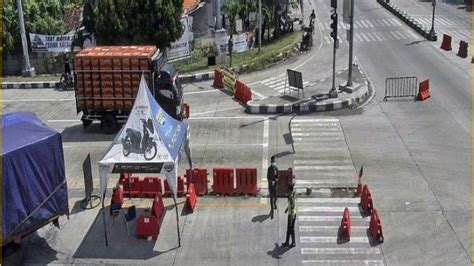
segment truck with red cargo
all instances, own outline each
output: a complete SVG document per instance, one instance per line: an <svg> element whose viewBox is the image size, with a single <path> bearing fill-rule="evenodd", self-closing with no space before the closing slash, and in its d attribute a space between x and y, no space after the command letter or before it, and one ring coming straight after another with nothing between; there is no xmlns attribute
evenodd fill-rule
<svg viewBox="0 0 474 266"><path fill-rule="evenodd" d="M159 104L169 115L178 120L183 120L183 90L178 78L177 72L171 65L167 64L164 54L155 46L97 46L86 48L77 53L74 58L75 101L78 115L82 111L82 122L85 130L93 121L100 121L103 131L108 134L114 133L119 129L118 124L126 121L131 110L137 93L142 75L144 76L152 93Z"/></svg>

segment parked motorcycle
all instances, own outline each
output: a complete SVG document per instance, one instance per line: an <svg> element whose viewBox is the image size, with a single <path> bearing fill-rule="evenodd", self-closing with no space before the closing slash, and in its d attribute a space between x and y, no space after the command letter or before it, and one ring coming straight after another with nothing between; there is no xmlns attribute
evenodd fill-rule
<svg viewBox="0 0 474 266"><path fill-rule="evenodd" d="M130 153L134 153L143 154L146 160L152 160L156 156L157 152L157 145L153 138L150 134L154 134L154 127L151 119L149 118L148 120L140 119L143 125L143 138L141 132L131 128L126 128L126 137L122 139L123 151L124 156L128 156Z"/></svg>

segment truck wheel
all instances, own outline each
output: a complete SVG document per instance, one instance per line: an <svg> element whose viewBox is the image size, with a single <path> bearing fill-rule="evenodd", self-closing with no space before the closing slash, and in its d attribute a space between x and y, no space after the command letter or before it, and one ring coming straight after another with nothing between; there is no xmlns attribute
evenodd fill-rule
<svg viewBox="0 0 474 266"><path fill-rule="evenodd" d="M105 115L102 121L102 125L103 131L107 134L112 134L116 132L117 128L117 122L115 117L111 114L106 114L108 115Z"/></svg>
<svg viewBox="0 0 474 266"><path fill-rule="evenodd" d="M23 250L21 245L12 242L2 247L2 256L3 264L6 265L22 265L23 259Z"/></svg>

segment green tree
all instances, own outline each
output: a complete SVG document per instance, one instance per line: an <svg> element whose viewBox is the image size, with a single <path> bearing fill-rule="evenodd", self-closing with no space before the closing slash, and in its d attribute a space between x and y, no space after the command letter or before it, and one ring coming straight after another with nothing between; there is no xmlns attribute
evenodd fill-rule
<svg viewBox="0 0 474 266"><path fill-rule="evenodd" d="M223 6L223 10L226 12L228 17L229 17L230 27L230 36L232 39L233 34L236 33L236 23L237 17L242 8L242 5L238 2L229 2Z"/></svg>
<svg viewBox="0 0 474 266"><path fill-rule="evenodd" d="M110 45L127 44L154 44L161 48L168 47L170 43L175 41L181 37L182 33L181 17L182 13L182 0L169 0L165 1L159 0L87 0L84 7L83 18L83 25L87 31L94 34L98 44Z"/></svg>
<svg viewBox="0 0 474 266"><path fill-rule="evenodd" d="M27 33L51 34L51 35L64 33L64 25L63 21L64 13L64 2L70 4L72 1L58 0L45 0L41 1L35 0L23 0L23 8L25 24L25 29ZM20 31L18 23L18 12L15 0L4 0L3 5L3 40L2 47L4 53L17 53L21 51L21 42Z"/></svg>

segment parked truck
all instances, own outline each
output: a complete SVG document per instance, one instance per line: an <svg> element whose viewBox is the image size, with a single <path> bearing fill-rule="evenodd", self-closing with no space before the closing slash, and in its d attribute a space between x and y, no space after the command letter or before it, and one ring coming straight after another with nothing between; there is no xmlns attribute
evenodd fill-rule
<svg viewBox="0 0 474 266"><path fill-rule="evenodd" d="M131 110L139 87L141 76L144 76L152 93L159 104L169 115L178 120L183 120L183 92L182 87L178 80L178 75L174 67L166 63L166 58L156 46L96 46L85 48L74 56L74 72L76 105L78 114L82 112L82 122L85 130L93 121L100 121L104 132L108 134L116 132L118 128L118 124L126 121Z"/></svg>

